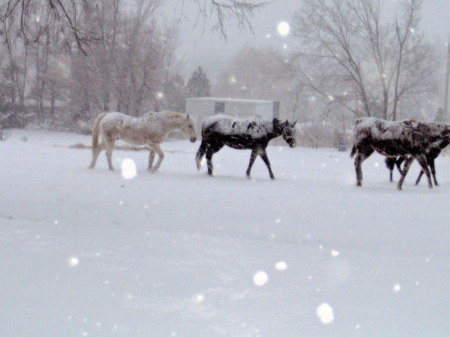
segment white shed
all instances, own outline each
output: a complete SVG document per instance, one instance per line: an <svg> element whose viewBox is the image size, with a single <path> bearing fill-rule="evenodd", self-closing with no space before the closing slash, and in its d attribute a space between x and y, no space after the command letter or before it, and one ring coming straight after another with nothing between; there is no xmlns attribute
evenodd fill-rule
<svg viewBox="0 0 450 337"><path fill-rule="evenodd" d="M192 98L187 98L186 107L186 112L195 119L197 123L200 124L209 117L220 113L243 118L253 116L258 116L267 119L271 119L275 117L279 117L280 105L279 101L264 100L242 99L225 98L215 97L196 97Z"/></svg>

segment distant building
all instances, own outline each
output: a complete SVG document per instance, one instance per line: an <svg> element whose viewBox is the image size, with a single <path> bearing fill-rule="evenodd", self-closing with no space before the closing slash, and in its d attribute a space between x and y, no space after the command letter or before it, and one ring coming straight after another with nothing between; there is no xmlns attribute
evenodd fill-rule
<svg viewBox="0 0 450 337"><path fill-rule="evenodd" d="M252 116L258 116L264 119L271 119L279 116L280 108L280 101L244 99L221 98L215 97L195 97L193 98L187 98L186 105L186 112L193 117L197 124L201 124L207 118L216 114L224 114L241 118L244 118Z"/></svg>

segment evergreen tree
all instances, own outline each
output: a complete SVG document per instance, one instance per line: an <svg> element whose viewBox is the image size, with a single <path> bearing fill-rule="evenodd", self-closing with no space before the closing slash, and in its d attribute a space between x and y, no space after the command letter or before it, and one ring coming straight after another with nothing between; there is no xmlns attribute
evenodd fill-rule
<svg viewBox="0 0 450 337"><path fill-rule="evenodd" d="M187 84L187 97L206 97L210 96L211 89L210 82L206 74L200 65L197 70L193 73Z"/></svg>
<svg viewBox="0 0 450 337"><path fill-rule="evenodd" d="M444 110L441 106L437 111L434 118L434 122L445 122Z"/></svg>

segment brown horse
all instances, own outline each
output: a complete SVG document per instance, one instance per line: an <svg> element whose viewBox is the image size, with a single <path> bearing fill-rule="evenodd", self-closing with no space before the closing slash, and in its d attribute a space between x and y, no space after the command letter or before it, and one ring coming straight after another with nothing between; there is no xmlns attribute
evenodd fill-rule
<svg viewBox="0 0 450 337"><path fill-rule="evenodd" d="M120 139L128 143L136 145L147 145L150 151L148 169L154 172L158 170L164 157L164 154L159 145L167 136L171 132L175 130L181 130L192 142L196 142L196 135L193 122L189 115L175 112L148 113L139 118L129 116L119 112L110 112L108 113L102 113L97 116L94 122L92 136L92 160L89 168L93 169L96 164L97 158L101 151L105 149L109 169L113 170L112 159L112 153L114 146L116 140ZM159 156L158 162L153 166L154 157L157 152ZM102 141L99 145L99 138L101 134Z"/></svg>
<svg viewBox="0 0 450 337"><path fill-rule="evenodd" d="M375 151L387 157L396 157L401 156L405 157L405 162L397 188L401 190L403 182L412 163L413 159L417 159L428 179L428 183L430 188L432 187L431 175L428 167L427 155L436 142L447 142L450 138L450 125L442 123L430 123L413 120L393 121L388 121L371 117L356 120L354 130L354 143L351 153L351 157L355 156L355 167L357 182L357 186L362 186L362 162L366 159Z"/></svg>

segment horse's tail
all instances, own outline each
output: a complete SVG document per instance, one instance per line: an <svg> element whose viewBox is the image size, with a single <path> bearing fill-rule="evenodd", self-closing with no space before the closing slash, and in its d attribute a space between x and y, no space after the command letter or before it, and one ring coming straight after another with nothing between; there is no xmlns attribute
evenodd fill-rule
<svg viewBox="0 0 450 337"><path fill-rule="evenodd" d="M205 139L206 136L207 126L206 122L203 122L201 127L201 131L202 139Z"/></svg>
<svg viewBox="0 0 450 337"><path fill-rule="evenodd" d="M93 124L92 135L92 150L95 150L98 146L99 138L100 126L100 122L102 119L106 114L107 113L100 113L95 119Z"/></svg>
<svg viewBox="0 0 450 337"><path fill-rule="evenodd" d="M198 150L196 155L196 159L197 169L200 170L201 166L201 161L204 155L205 155L206 149L206 141L205 143L202 139L202 142Z"/></svg>
<svg viewBox="0 0 450 337"><path fill-rule="evenodd" d="M350 156L352 159L353 157L356 153L356 146L354 143L351 151Z"/></svg>

